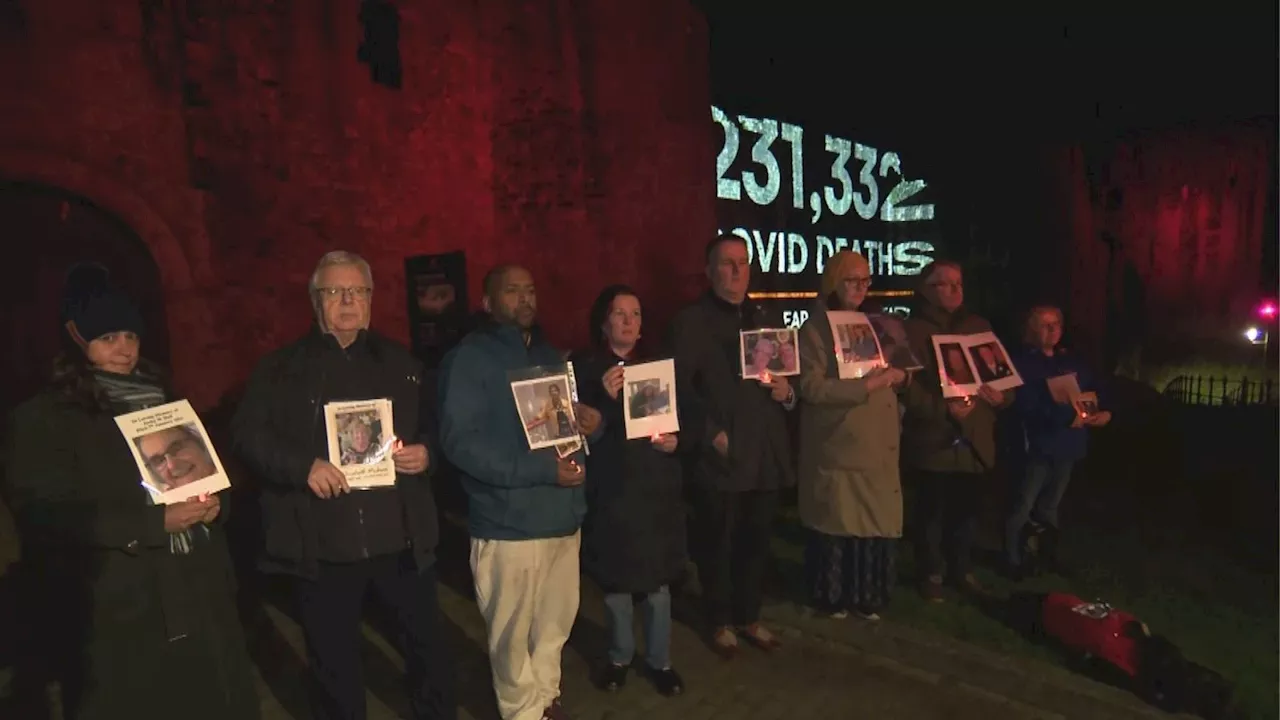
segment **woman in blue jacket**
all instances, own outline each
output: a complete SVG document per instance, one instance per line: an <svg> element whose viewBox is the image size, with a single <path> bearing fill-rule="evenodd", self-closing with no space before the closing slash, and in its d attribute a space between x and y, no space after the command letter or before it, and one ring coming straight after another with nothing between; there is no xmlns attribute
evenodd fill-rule
<svg viewBox="0 0 1280 720"><path fill-rule="evenodd" d="M1009 572L1017 580L1024 574L1023 531L1028 522L1037 524L1042 534L1041 555L1051 568L1060 569L1057 557L1059 527L1058 508L1070 480L1073 467L1087 453L1087 428L1107 425L1111 413L1104 411L1082 416L1069 401L1055 399L1047 383L1050 378L1074 374L1080 391L1096 391L1092 375L1079 357L1061 348L1063 317L1061 310L1053 306L1037 306L1028 313L1025 338L1027 347L1015 363L1026 385L1017 392L1015 406L1026 438L1027 462L1025 473L1016 491L1012 510L1006 522L1005 551Z"/></svg>

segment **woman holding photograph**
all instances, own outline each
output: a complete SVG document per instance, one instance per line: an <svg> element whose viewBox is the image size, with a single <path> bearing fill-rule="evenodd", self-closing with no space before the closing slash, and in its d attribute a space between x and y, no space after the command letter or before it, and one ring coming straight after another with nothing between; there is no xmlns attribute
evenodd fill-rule
<svg viewBox="0 0 1280 720"><path fill-rule="evenodd" d="M964 593L981 595L984 590L974 575L971 555L984 479L996 466L995 426L998 412L1013 403L1014 393L980 385L974 397L944 398L932 339L934 335L965 335L991 331L988 321L965 309L963 274L959 264L941 259L926 266L920 274L921 287L905 327L910 347L926 367L911 380L904 395L903 459L911 465L909 480L915 483L915 559L922 597L931 602L944 602L943 585L947 570L954 585ZM944 363L953 382L974 381L961 352L945 352Z"/></svg>
<svg viewBox="0 0 1280 720"><path fill-rule="evenodd" d="M681 459L676 454L694 450L686 435L673 434L627 440L623 406L623 366L650 360L639 346L642 322L641 305L636 293L622 284L603 289L590 310L591 350L573 357L577 376L584 379L580 391L583 403L598 408L605 418L603 438L591 444L590 479L587 485L588 512L584 525L583 568L604 590L610 649L597 681L602 690L615 691L624 684L636 653L632 618L637 597L642 605L645 656L641 670L663 696L682 694L685 684L670 662L671 586L682 576L686 566L685 521L682 486ZM677 399L678 412L687 406L685 400ZM681 427L686 426L685 413L681 412Z"/></svg>
<svg viewBox="0 0 1280 720"><path fill-rule="evenodd" d="M1015 407L1025 435L1028 456L1025 473L1015 485L1013 508L1006 521L1005 538L1006 570L1013 579L1020 580L1024 577L1023 538L1028 521L1036 525L1040 539L1039 556L1050 570L1061 573L1064 569L1058 556L1059 534L1058 508L1070 481L1073 467L1087 455L1088 428L1106 426L1112 417L1109 412L1077 411L1069 397L1054 397L1048 385L1048 379L1073 374L1081 391L1096 391L1092 374L1080 357L1062 348L1063 317L1060 309L1052 305L1035 306L1028 314L1025 332L1026 349L1016 362L1025 384L1018 394Z"/></svg>
<svg viewBox="0 0 1280 720"><path fill-rule="evenodd" d="M42 639L55 645L52 653L69 661L62 680L64 712L69 720L180 716L185 720L259 717L259 704L235 604L231 562L220 525L226 514L217 495L157 506L143 485L145 479L113 417L171 401L159 369L139 357L142 319L128 300L108 288L106 271L98 266L79 266L70 273L62 309L64 352L55 360L51 386L15 410L11 420L5 470L27 553L39 558L45 591L57 594L56 632ZM181 461L162 449L166 463Z"/></svg>
<svg viewBox="0 0 1280 720"><path fill-rule="evenodd" d="M798 498L801 520L810 531L805 563L808 590L815 609L840 619L852 612L865 619L876 620L887 605L894 580L896 544L902 533L903 509L898 464L899 408L896 390L904 385L908 376L897 368L881 368L859 379L840 379L833 350L836 346L827 312L860 310L870 283L870 267L863 256L845 250L830 258L822 275L821 298L800 330L801 368L798 391L801 402L800 463Z"/></svg>

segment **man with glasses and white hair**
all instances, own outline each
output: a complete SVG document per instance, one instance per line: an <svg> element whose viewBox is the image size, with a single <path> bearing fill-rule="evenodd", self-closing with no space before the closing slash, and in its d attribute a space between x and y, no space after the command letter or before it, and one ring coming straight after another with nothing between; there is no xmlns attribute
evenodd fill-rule
<svg viewBox="0 0 1280 720"><path fill-rule="evenodd" d="M309 334L264 358L254 371L232 426L235 448L262 481L262 509L265 540L263 570L294 575L296 599L308 650L311 704L315 719L365 719L365 689L361 675L361 618L365 591L372 585L399 623L415 720L456 718L451 660L440 633L434 555L438 534L436 508L428 477L434 465L421 413L428 409L421 400L423 368L406 348L368 329L374 284L368 264L356 254L334 251L321 258L308 285L316 320ZM397 477L394 487L353 491L342 472L328 461L324 406L331 402L383 399L392 401L394 429L398 438L393 456Z"/></svg>

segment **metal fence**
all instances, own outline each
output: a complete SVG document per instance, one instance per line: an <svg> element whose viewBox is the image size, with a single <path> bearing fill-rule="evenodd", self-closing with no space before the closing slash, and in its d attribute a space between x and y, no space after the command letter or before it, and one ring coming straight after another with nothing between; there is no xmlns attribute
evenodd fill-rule
<svg viewBox="0 0 1280 720"><path fill-rule="evenodd" d="M1164 396L1186 405L1239 406L1254 406L1275 405L1280 399L1275 382L1269 379L1264 381L1252 381L1243 377L1237 380L1232 380L1226 377L1200 376L1179 376L1170 381L1163 392Z"/></svg>

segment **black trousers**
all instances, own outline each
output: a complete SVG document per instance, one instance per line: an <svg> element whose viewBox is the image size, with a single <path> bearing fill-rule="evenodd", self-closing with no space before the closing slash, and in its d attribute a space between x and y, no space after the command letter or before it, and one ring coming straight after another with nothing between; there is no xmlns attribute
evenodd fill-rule
<svg viewBox="0 0 1280 720"><path fill-rule="evenodd" d="M777 491L735 491L703 490L697 494L699 502L695 512L697 517L698 573L709 623L713 628L730 625L741 626L749 625L759 620L765 574L768 565L772 525L778 507L779 495Z"/></svg>
<svg viewBox="0 0 1280 720"><path fill-rule="evenodd" d="M365 688L361 664L361 624L365 593L371 585L395 617L400 647L406 663L409 696L414 720L453 720L457 717L452 656L441 632L435 566L418 573L411 553L403 552L345 564L322 563L317 580L298 580L295 594L306 641L310 669L309 690L314 720L364 720L366 716Z"/></svg>
<svg viewBox="0 0 1280 720"><path fill-rule="evenodd" d="M922 576L941 575L948 570L953 578L960 578L972 572L972 550L977 531L977 520L984 490L983 475L974 473L913 471L911 476L916 486L916 491L913 529L917 572Z"/></svg>

